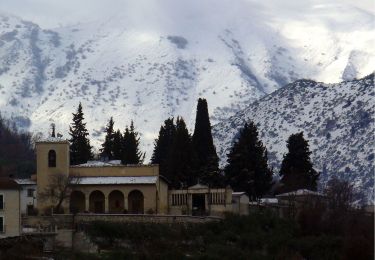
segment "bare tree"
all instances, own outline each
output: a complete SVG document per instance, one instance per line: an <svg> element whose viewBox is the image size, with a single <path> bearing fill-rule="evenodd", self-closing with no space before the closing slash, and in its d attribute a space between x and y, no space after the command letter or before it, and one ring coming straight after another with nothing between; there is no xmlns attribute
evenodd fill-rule
<svg viewBox="0 0 375 260"><path fill-rule="evenodd" d="M51 201L54 205L53 210L57 213L61 213L62 211L61 207L64 201L69 201L73 186L79 184L80 178L76 176L68 176L61 173L50 175L49 179L49 183L45 189L38 194L38 198L42 201Z"/></svg>
<svg viewBox="0 0 375 260"><path fill-rule="evenodd" d="M325 191L328 201L328 205L329 209L334 210L347 211L353 207L353 204L355 196L354 185L351 183L345 180L341 180L336 177L334 177L328 181Z"/></svg>

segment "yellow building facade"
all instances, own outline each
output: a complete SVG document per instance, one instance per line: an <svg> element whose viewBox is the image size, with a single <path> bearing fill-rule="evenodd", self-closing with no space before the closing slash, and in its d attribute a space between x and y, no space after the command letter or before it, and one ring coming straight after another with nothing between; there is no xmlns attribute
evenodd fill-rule
<svg viewBox="0 0 375 260"><path fill-rule="evenodd" d="M36 143L37 161L37 172L36 177L38 194L45 193L51 186L51 182L55 181L57 175L61 175L65 176L71 180L71 188L70 197L64 201L62 206L65 213L71 212L80 213L110 213L117 214L121 213L138 214L148 213L163 214L168 214L168 184L159 174L159 169L158 165L127 165L127 166L102 162L90 162L72 167L69 162L69 141L53 138L49 138ZM45 198L41 199L39 195L38 202L38 210L42 213L56 205L56 201L49 200Z"/></svg>
<svg viewBox="0 0 375 260"><path fill-rule="evenodd" d="M167 180L159 174L159 165L121 165L120 161L98 162L90 161L84 164L71 166L69 160L69 142L56 138L49 138L36 143L37 161L37 172L36 176L38 200L38 209L41 214L53 208L57 202L50 199L41 199L40 195L51 189L51 184L59 175L69 179L71 189L69 197L65 199L62 205L64 213L126 214L160 214L183 215L215 215L219 216L226 212L236 213L237 207L233 207L235 201L232 196L233 190L229 187L215 189L199 184L183 189L169 189Z"/></svg>

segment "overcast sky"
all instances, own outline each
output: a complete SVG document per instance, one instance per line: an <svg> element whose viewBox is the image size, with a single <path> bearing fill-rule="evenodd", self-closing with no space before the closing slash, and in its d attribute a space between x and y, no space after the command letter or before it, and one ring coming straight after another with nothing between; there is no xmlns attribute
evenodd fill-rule
<svg viewBox="0 0 375 260"><path fill-rule="evenodd" d="M29 20L34 22L45 28L51 28L80 23L98 19L104 16L105 17L115 14L125 9L129 15L129 10L133 10L138 14L145 10L152 11L153 8L159 8L168 9L170 13L178 4L186 6L188 2L195 2L195 4L187 6L197 8L202 4L202 8L210 8L214 11L215 7L209 4L204 5L205 0L172 0L174 1L166 0L0 0L0 11L10 13L20 17L25 20ZM338 0L335 2L345 2L358 8L365 10L370 13L375 14L374 0ZM294 2L299 4L307 0L276 0L286 4L290 4ZM236 1L251 2L256 2L260 0L238 0ZM325 3L327 0L313 0L314 2ZM274 2L274 0L263 0L268 1Z"/></svg>

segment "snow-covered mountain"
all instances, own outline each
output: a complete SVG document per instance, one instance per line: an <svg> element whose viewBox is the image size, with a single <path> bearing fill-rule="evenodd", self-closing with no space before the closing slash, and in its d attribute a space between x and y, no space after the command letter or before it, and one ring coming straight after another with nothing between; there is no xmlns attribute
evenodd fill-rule
<svg viewBox="0 0 375 260"><path fill-rule="evenodd" d="M83 103L87 124L94 145L98 147L104 136L103 128L110 116L114 117L116 128L123 129L133 118L136 128L140 131L143 148L149 159L153 145L153 141L163 120L170 116L182 115L192 128L194 120L197 97L206 97L208 101L212 123L220 123L258 99L297 79L306 78L327 82L336 82L370 74L375 66L375 53L373 13L353 6L347 1L332 0L288 1L223 0L187 1L162 0L158 1L122 1L118 10L84 20L79 24L70 24L46 30L35 24L6 13L0 13L0 110L3 116L14 118L19 125L32 131L46 132L51 122L55 123L58 131L67 136L68 125L79 102Z"/></svg>
<svg viewBox="0 0 375 260"><path fill-rule="evenodd" d="M252 120L257 124L261 139L268 149L270 161L277 172L284 154L287 152L286 141L291 134L304 131L304 135L309 141L314 167L321 172L321 184L325 184L332 175L352 181L358 189L366 195L370 201L374 201L374 169L375 165L374 154L375 143L374 106L375 98L374 73L362 79L344 82L337 84L324 84L309 80L299 80L253 103L248 107L234 116L215 126L213 130L216 146L221 159L221 163L225 164L226 156L239 130L247 120Z"/></svg>

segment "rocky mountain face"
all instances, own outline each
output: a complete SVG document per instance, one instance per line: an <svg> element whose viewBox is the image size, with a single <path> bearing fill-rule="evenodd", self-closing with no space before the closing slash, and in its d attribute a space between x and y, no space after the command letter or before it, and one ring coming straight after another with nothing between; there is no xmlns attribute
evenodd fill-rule
<svg viewBox="0 0 375 260"><path fill-rule="evenodd" d="M243 0L233 1L189 1L182 3L170 0L164 0L155 2L145 0L141 7L133 6L135 1L124 1L123 7L107 17L99 16L78 24L67 24L58 28L43 29L37 24L0 12L0 110L3 116L14 119L20 127L31 131L46 133L52 121L56 124L57 131L67 137L68 125L79 102L82 102L92 142L97 149L104 137L103 128L111 115L115 119L115 128L123 129L133 118L136 127L141 133L142 148L146 153L146 158L150 158L154 139L162 122L169 116L183 115L191 130L195 117L196 100L200 97L208 99L212 124L224 121L245 108L251 103L289 83L301 78L309 78L326 82L335 82L369 74L375 65L373 37L372 14L336 0L323 1L313 0L301 4L297 1L286 4L276 0L263 2Z"/></svg>
<svg viewBox="0 0 375 260"><path fill-rule="evenodd" d="M12 118L21 128L46 134L51 123L55 123L57 131L67 137L68 126L80 101L83 105L87 125L93 145L98 149L104 138L104 126L112 115L116 128L125 129L132 119L141 135L141 143L147 159L151 157L154 140L161 124L167 117L180 115L184 117L190 129L194 126L196 102L199 97L207 98L216 139L216 143L223 165L229 147L244 120L251 119L258 123L262 138L267 145L271 162L277 168L286 149L285 142L291 133L304 130L306 138L310 140L315 165L322 173L322 184L333 174L338 174L355 182L357 187L367 192L369 198L373 198L373 185L372 166L374 162L373 148L373 80L372 76L359 80L352 80L372 73L375 67L374 16L371 12L351 6L349 2L334 0L286 1L224 0L186 1L162 0L158 1L140 0L141 5L129 0L124 0L120 8L96 16L77 24L67 23L63 26L45 29L39 25L0 11L0 111L3 117ZM306 77L316 81L296 80ZM345 80L339 84L326 84L314 82L336 83Z"/></svg>
<svg viewBox="0 0 375 260"><path fill-rule="evenodd" d="M284 154L287 152L286 141L291 134L303 131L305 138L309 141L313 164L317 170L321 172L320 183L322 188L330 177L334 176L352 181L355 185L356 189L364 194L366 199L374 201L374 149L375 145L374 108L375 93L374 82L374 73L359 80L346 81L336 84L326 84L308 80L298 80L262 98L223 122L214 126L213 132L217 149L221 159L221 165L225 164L227 154L239 130L243 126L245 121L252 120L257 124L261 139L265 144L268 150L269 159L277 175Z"/></svg>

